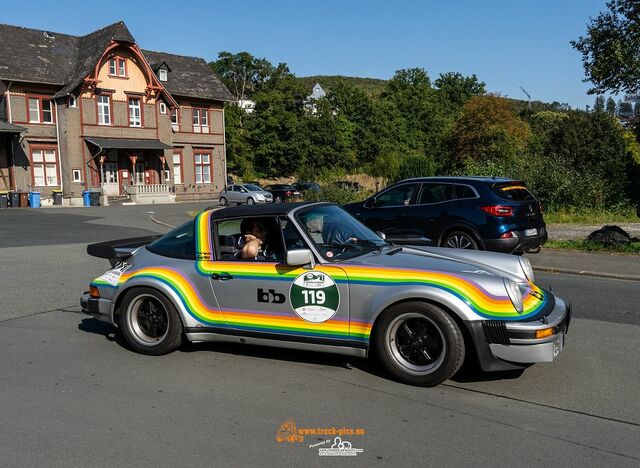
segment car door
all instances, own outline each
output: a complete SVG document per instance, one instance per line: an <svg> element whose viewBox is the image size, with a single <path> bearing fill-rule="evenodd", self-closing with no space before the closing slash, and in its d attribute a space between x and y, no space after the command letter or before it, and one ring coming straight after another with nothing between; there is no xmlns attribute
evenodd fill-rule
<svg viewBox="0 0 640 468"><path fill-rule="evenodd" d="M367 204L360 212L360 220L371 229L375 231L384 233L387 241L404 242L411 227L407 222L405 215L407 208L416 202L420 186L418 182L401 184L391 187L375 196L371 203Z"/></svg>
<svg viewBox="0 0 640 468"><path fill-rule="evenodd" d="M281 253L277 261L242 260L225 254L218 248L214 260L203 262L200 269L209 275L211 287L223 315L233 333L242 336L328 345L349 345L349 289L346 274L343 269L332 265L317 265L312 269L288 265L284 261L286 249L309 248L293 223L287 218L272 217L272 224L278 231L269 234L277 237L274 249L281 248ZM241 220L216 220L213 232L215 245L229 245L229 237L238 238L241 234L239 228Z"/></svg>
<svg viewBox="0 0 640 468"><path fill-rule="evenodd" d="M454 217L453 209L454 197L453 185L449 183L437 182L422 183L422 185L417 203L409 206L405 212L405 222L411 227L406 240L407 243L422 245L437 245L443 231L451 224Z"/></svg>

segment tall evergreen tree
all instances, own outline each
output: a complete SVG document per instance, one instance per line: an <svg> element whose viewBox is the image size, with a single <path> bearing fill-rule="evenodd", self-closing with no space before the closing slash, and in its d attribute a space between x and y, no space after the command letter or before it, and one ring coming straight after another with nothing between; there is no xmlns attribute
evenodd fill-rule
<svg viewBox="0 0 640 468"><path fill-rule="evenodd" d="M615 115L616 111L616 104L613 98L609 97L607 100L606 105L606 112L610 114L611 115Z"/></svg>
<svg viewBox="0 0 640 468"><path fill-rule="evenodd" d="M604 96L600 95L598 95L595 100L594 109L595 112L603 112L605 109L605 101Z"/></svg>

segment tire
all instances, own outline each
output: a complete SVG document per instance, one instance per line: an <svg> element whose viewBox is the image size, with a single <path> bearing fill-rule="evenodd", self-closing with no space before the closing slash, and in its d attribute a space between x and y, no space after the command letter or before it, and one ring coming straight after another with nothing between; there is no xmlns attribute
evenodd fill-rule
<svg viewBox="0 0 640 468"><path fill-rule="evenodd" d="M453 231L447 235L443 243L444 247L476 250L480 249L478 243L474 237L467 232L463 231Z"/></svg>
<svg viewBox="0 0 640 468"><path fill-rule="evenodd" d="M391 307L384 312L374 332L374 346L381 363L388 372L399 381L412 385L427 387L436 386L454 375L461 368L465 355L465 347L463 335L455 321L445 312L437 306L422 302L405 302Z"/></svg>
<svg viewBox="0 0 640 468"><path fill-rule="evenodd" d="M224 197L220 197L219 202L220 206L226 207L228 203L227 199Z"/></svg>
<svg viewBox="0 0 640 468"><path fill-rule="evenodd" d="M255 200L251 197L250 196L247 200L247 204L249 205L253 205L255 202Z"/></svg>
<svg viewBox="0 0 640 468"><path fill-rule="evenodd" d="M168 353L180 347L182 336L182 323L174 305L165 295L152 288L144 287L138 287L130 290L126 293L120 306L119 327L127 343L137 352L148 355L160 355Z"/></svg>
<svg viewBox="0 0 640 468"><path fill-rule="evenodd" d="M274 200L274 203L282 203L282 197L278 196L276 196Z"/></svg>

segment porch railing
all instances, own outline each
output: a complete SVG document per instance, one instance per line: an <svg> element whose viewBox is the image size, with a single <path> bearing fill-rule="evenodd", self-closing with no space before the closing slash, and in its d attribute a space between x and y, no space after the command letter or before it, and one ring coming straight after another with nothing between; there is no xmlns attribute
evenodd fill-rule
<svg viewBox="0 0 640 468"><path fill-rule="evenodd" d="M130 195L141 195L164 194L169 194L170 190L169 185L165 184L135 184L131 185L125 185L124 190Z"/></svg>

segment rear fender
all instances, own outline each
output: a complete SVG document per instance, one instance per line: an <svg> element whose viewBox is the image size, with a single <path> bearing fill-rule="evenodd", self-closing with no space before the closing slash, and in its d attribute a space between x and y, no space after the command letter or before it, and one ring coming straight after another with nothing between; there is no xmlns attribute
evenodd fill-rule
<svg viewBox="0 0 640 468"><path fill-rule="evenodd" d="M127 292L133 288L138 287L147 287L155 289L164 294L173 304L176 308L181 319L183 327L196 327L198 324L187 311L182 301L173 289L163 282L147 277L134 277L121 286L113 300L112 310L112 314L115 324L117 324L116 316L122 300Z"/></svg>

